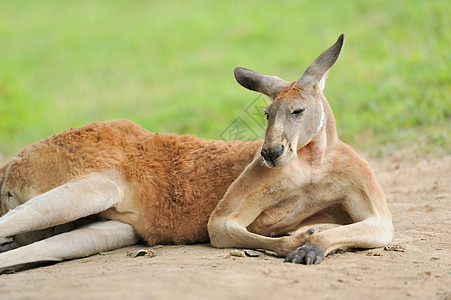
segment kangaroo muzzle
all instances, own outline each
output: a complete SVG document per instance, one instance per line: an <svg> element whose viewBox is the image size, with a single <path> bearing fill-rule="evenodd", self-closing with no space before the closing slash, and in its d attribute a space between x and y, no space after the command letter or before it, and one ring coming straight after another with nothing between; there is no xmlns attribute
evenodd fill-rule
<svg viewBox="0 0 451 300"><path fill-rule="evenodd" d="M270 166L276 166L275 161L280 157L286 152L286 149L284 145L279 143L277 144L268 146L264 146L261 151L261 154L263 158L264 158L266 162L270 163Z"/></svg>

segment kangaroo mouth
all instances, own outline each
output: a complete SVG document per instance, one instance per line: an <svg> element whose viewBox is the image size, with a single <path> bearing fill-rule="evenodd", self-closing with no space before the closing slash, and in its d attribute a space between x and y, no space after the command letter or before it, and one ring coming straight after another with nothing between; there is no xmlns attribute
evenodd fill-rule
<svg viewBox="0 0 451 300"><path fill-rule="evenodd" d="M269 159L269 160L265 158L262 155L263 160L265 163L269 168L273 168L277 167L275 163L276 162L271 159Z"/></svg>
<svg viewBox="0 0 451 300"><path fill-rule="evenodd" d="M288 143L285 149L286 149L282 154L276 157L275 157L271 155L265 155L264 151L262 151L262 156L263 160L265 163L269 168L273 168L282 167L288 164L291 160L293 152L291 145Z"/></svg>

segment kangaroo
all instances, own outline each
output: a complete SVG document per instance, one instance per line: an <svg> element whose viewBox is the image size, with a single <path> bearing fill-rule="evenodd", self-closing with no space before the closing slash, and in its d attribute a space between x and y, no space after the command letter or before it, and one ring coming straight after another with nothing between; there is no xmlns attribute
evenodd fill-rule
<svg viewBox="0 0 451 300"><path fill-rule="evenodd" d="M339 248L371 248L384 246L392 240L394 229L384 194L368 164L349 146L339 140L332 110L323 93L326 77L338 58L344 45L344 35L341 35L333 46L320 55L305 71L299 80L290 83L274 76L263 75L245 68L235 68L235 78L244 87L267 95L273 100L264 111L268 121L264 142L261 148L261 155L255 158L232 184L210 217L208 227L211 245L215 247L241 247L272 250L279 256L286 257L285 262L312 264L319 264L328 253ZM307 226L326 223L338 225L331 229L315 233L313 229L300 230Z"/></svg>
<svg viewBox="0 0 451 300"><path fill-rule="evenodd" d="M229 186L252 160L262 143L209 141L197 137L150 133L130 121L122 120L100 123L96 122L83 127L69 130L28 146L11 161L0 168L0 215L0 238L12 236L15 243L21 247L0 254L0 271L5 273L31 267L42 262L53 262L82 257L135 244L141 239L150 245L161 244L187 244L208 242L207 223L209 216Z"/></svg>
<svg viewBox="0 0 451 300"><path fill-rule="evenodd" d="M264 142L235 142L210 141L191 136L151 133L129 121L94 122L83 127L68 130L26 147L12 160L0 168L0 237L12 237L19 248L0 253L0 272L9 272L41 262L53 262L82 257L135 244L141 239L150 244L183 244L211 242L213 247L240 247L271 250L289 262L310 264L322 262L325 254L338 248L356 247L363 248L380 247L390 242L393 234L391 218L383 193L367 163L337 137L332 111L323 93L325 77L341 52L344 39L343 34L334 45L315 60L297 82L288 83L277 77L264 75L244 68L235 68L235 77L241 85L269 96L273 101L265 110L268 123ZM336 224L332 229L316 232L310 227L316 224Z"/></svg>

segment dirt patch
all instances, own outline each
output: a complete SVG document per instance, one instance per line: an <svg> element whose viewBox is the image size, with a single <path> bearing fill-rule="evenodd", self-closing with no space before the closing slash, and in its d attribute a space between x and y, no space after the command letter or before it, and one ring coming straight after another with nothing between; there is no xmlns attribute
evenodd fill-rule
<svg viewBox="0 0 451 300"><path fill-rule="evenodd" d="M0 276L0 299L75 299L79 298L100 299L177 299L304 299L308 298L321 299L451 299L451 216L450 212L451 192L451 156L404 157L397 155L389 158L369 160L386 194L388 203L393 216L396 232L393 243L385 248L362 251L338 253L330 256L319 266L309 266L286 264L281 259L268 255L254 257L230 255L230 249L215 249L207 245L146 247L142 246L129 247L106 253L12 274ZM152 250L153 255L146 255L133 258L126 256L128 252L141 249Z"/></svg>

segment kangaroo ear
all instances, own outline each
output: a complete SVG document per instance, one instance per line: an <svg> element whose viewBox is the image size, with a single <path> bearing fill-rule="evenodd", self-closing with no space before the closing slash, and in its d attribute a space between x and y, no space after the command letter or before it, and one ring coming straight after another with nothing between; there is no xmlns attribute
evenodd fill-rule
<svg viewBox="0 0 451 300"><path fill-rule="evenodd" d="M264 75L249 69L241 67L237 67L234 71L234 75L238 83L244 87L248 89L262 93L268 96L274 100L279 92L291 84L275 76Z"/></svg>
<svg viewBox="0 0 451 300"><path fill-rule="evenodd" d="M316 88L323 90L325 86L325 81L329 72L330 68L334 65L338 58L340 54L344 44L344 34L341 34L338 39L336 43L331 47L325 51L305 70L301 78L297 82L298 85L312 85Z"/></svg>

